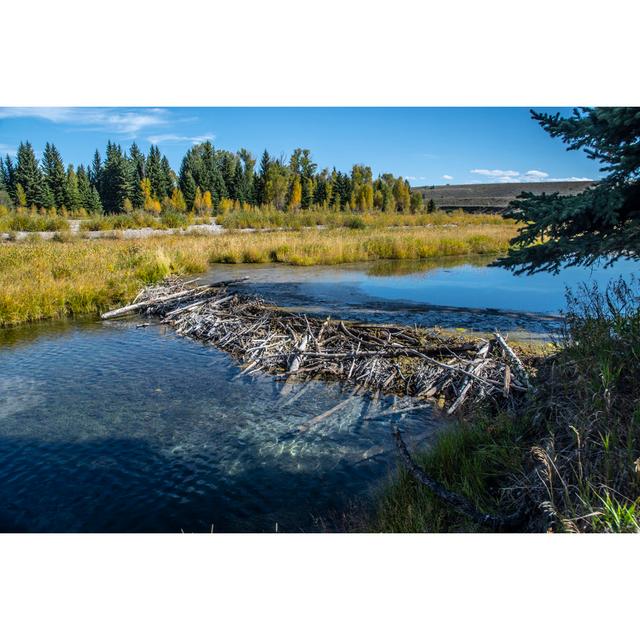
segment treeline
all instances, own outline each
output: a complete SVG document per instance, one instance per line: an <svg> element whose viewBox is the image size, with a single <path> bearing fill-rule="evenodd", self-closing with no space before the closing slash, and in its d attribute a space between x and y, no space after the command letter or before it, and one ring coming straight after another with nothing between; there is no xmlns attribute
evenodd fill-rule
<svg viewBox="0 0 640 640"><path fill-rule="evenodd" d="M328 169L319 170L308 149L296 149L289 159L272 157L265 149L257 168L255 158L244 148L236 153L215 149L209 141L191 147L183 157L178 175L173 171L167 158L153 144L146 157L135 142L125 152L119 144L108 142L104 159L96 149L91 164L65 167L62 157L55 145L47 142L41 161L37 161L32 144L20 143L15 161L8 155L0 161L0 178L13 204L20 207L74 212L82 209L91 214L128 212L140 210L156 213L171 211L205 214L233 208L270 207L281 210L331 209L337 211L356 211L415 212L424 208L422 195L411 191L408 181L385 172L374 180L370 166L353 165L350 174ZM426 210L436 210L429 200Z"/></svg>

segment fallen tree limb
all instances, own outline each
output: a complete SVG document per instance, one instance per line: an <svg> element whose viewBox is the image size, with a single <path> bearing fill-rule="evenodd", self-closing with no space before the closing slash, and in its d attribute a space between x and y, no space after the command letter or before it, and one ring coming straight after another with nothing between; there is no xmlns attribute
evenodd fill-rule
<svg viewBox="0 0 640 640"><path fill-rule="evenodd" d="M425 486L436 496L459 512L468 517L477 524L495 531L514 531L523 520L524 513L522 508L512 515L504 516L480 512L466 497L451 491L439 482L430 476L414 462L401 436L399 429L396 425L393 432L397 447L405 467L409 471L416 481Z"/></svg>
<svg viewBox="0 0 640 640"><path fill-rule="evenodd" d="M496 331L494 335L519 377L521 382L528 388L531 386L528 374L523 364L513 350L507 343L505 339Z"/></svg>

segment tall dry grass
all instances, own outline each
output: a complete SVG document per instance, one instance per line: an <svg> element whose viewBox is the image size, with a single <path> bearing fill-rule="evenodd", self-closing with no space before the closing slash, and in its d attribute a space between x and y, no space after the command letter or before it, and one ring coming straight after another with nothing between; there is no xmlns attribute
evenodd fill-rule
<svg viewBox="0 0 640 640"><path fill-rule="evenodd" d="M162 279L169 274L187 274L205 271L213 263L282 263L296 265L335 264L383 259L421 259L445 256L500 253L505 251L513 231L511 227L497 226L468 226L463 229L387 229L376 232L341 229L292 232L248 233L231 233L218 236L168 236L133 240L103 239L90 241L66 238L66 242L25 242L0 245L0 326L83 313L95 313L129 300L142 285Z"/></svg>
<svg viewBox="0 0 640 640"><path fill-rule="evenodd" d="M234 210L218 215L216 219L217 223L230 230L251 228L258 229L267 229L282 228L298 230L305 227L312 227L320 225L332 228L336 227L381 229L387 227L411 227L455 225L460 226L495 225L513 226L514 222L496 214L470 214L460 210L449 212L438 211L433 213L387 213L375 211L360 213L339 212L321 209L291 212L281 211L267 207L258 209Z"/></svg>

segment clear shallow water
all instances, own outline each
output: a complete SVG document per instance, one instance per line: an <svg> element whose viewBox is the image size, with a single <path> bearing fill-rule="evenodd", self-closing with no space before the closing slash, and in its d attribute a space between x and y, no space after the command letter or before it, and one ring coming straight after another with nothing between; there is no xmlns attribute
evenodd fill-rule
<svg viewBox="0 0 640 640"><path fill-rule="evenodd" d="M296 399L297 385L285 396L280 395L282 384L267 376L237 378L239 370L225 353L176 336L158 325L136 329L133 322L82 322L21 328L0 333L0 531L65 532L69 531L142 532L217 531L274 531L277 522L280 531L315 530L318 518L332 519L355 500L365 500L396 464L390 428L394 420L402 423L408 438L416 442L431 438L439 424L428 409L366 421L362 418L394 403L389 397L377 405L360 395L324 421L301 434L298 427L344 400L347 391L336 384L315 383Z"/></svg>
<svg viewBox="0 0 640 640"><path fill-rule="evenodd" d="M351 390L337 384L313 383L302 396L294 384L289 395L281 395L282 384L269 377L238 377L239 369L225 353L178 337L158 324L140 329L127 320L108 323L88 321L44 324L0 331L0 531L200 532L215 531L275 531L318 530L318 520L333 521L354 501L366 500L397 464L390 431L394 422L402 423L406 439L414 445L429 441L444 424L429 409L364 420L397 401L388 397L377 403L358 395L321 423L300 434L298 427L344 400ZM218 266L206 276L210 281L249 274L250 280L243 288L278 304L309 312L373 321L411 323L526 333L542 337L558 327L558 318L552 315L563 307L564 286L594 279L603 284L616 275L635 273L632 263L619 263L614 270L567 270L559 276L516 277L505 271L486 268L487 260L465 262L447 260L435 262L383 262L340 267Z"/></svg>
<svg viewBox="0 0 640 640"><path fill-rule="evenodd" d="M366 321L393 322L450 328L464 327L480 331L492 331L496 328L503 331L548 335L558 331L560 316L565 306L565 287L574 288L584 282L596 282L603 285L619 275L628 276L638 272L638 264L630 261L620 261L610 268L567 268L559 274L515 275L507 270L487 267L493 258L481 257L471 260L465 257L422 261L385 261L336 266L293 267L280 265L216 265L208 275L209 281L247 275L250 279L244 288L280 305L304 311Z"/></svg>

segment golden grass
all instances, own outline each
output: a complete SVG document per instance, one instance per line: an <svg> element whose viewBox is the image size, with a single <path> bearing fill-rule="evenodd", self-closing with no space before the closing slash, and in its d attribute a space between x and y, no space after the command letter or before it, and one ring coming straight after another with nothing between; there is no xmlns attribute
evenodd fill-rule
<svg viewBox="0 0 640 640"><path fill-rule="evenodd" d="M490 225L502 225L513 226L513 222L497 214L472 214L459 210L451 212L438 211L433 213L387 213L376 211L361 213L338 212L327 210L307 210L295 212L286 212L265 207L246 211L233 210L217 216L216 222L228 229L237 229L254 228L258 229L277 228L298 229L320 225L331 227L370 228L427 226L434 225L439 226L448 225L467 226Z"/></svg>
<svg viewBox="0 0 640 640"><path fill-rule="evenodd" d="M145 284L157 281L172 273L183 274L203 272L213 263L283 263L295 265L334 264L382 259L423 259L443 256L502 253L506 250L516 228L503 225L470 225L463 228L442 228L386 229L378 231L341 229L259 233L231 233L218 236L169 236L130 240L106 239L88 241L77 239L66 242L28 242L0 245L0 326L77 314L96 313L129 300Z"/></svg>

